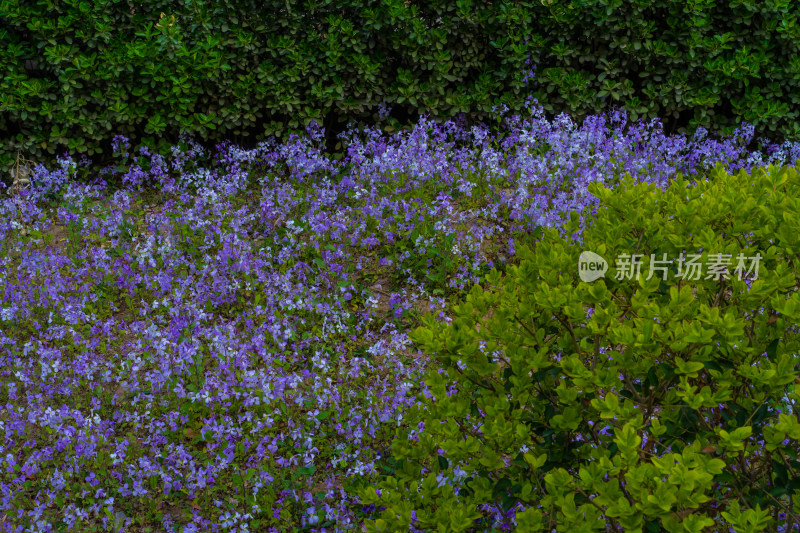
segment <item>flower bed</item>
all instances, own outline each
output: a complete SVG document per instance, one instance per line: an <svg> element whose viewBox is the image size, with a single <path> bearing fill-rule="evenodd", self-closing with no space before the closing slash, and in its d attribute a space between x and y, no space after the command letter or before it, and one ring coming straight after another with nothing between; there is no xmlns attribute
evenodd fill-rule
<svg viewBox="0 0 800 533"><path fill-rule="evenodd" d="M460 297L489 270L514 261L515 244L535 242L540 226L556 226L575 210L584 218L596 203L585 187L593 181L613 185L625 173L666 186L678 171L699 179L718 162L730 169L800 159L800 145L769 146L756 153L746 150L752 130L745 127L729 140L664 136L657 122L628 124L623 114L588 118L580 127L563 115L550 122L533 106L529 118L508 117L502 134L421 120L413 132L386 138L374 130L349 133L347 156L339 162L323 153L320 130L248 151L225 144L212 157L190 141L166 159L144 149L130 155L124 137L114 141L121 165L93 175L67 157L57 171L36 167L30 189L0 203L0 295L0 523L9 531L105 530L230 531L353 530L369 512L354 496L354 490L393 468L385 450L396 431L413 431L402 424L404 413L424 391L419 377L429 361L410 344L407 333L426 311L447 322L450 299Z"/></svg>

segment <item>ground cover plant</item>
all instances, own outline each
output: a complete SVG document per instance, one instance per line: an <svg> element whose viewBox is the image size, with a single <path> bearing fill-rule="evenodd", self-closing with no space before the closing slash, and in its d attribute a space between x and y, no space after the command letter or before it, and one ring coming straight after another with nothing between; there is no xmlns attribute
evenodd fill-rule
<svg viewBox="0 0 800 533"><path fill-rule="evenodd" d="M382 510L360 499L358 492L396 470L389 445L398 433L412 435L420 429L406 423L406 412L430 392L422 380L431 358L413 346L407 334L427 311L447 323L454 303L495 266L502 271L517 262L516 247L535 244L543 227L557 227L573 212L581 225L598 202L589 192L590 183L614 185L626 174L665 188L679 171L699 181L717 164L736 171L769 162L784 163L800 159L800 147L788 143L749 150L753 128L745 127L725 140L664 135L658 121L628 123L624 113L588 118L579 126L563 115L548 121L534 101L527 116L504 117L499 130L420 120L412 132L388 137L374 129L350 132L342 139L349 149L342 161L325 154L321 129L246 151L224 142L211 154L187 139L166 158L142 148L134 153L123 136L113 141L118 163L99 172L66 156L58 169L35 168L30 189L0 203L0 523L6 531L333 531L355 529ZM510 528L514 517L500 502L481 508L487 523Z"/></svg>

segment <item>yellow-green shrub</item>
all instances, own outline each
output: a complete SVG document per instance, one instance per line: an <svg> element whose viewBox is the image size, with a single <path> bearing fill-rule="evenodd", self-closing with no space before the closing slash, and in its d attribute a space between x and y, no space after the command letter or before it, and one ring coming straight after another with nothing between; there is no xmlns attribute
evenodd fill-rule
<svg viewBox="0 0 800 533"><path fill-rule="evenodd" d="M439 362L425 380L432 396L410 412L407 427L425 426L412 436L399 434L391 450L398 465L393 476L361 493L363 503L378 505L379 513L368 525L370 531L408 531L409 524L420 530L456 531L492 529L483 506L488 503L507 509L522 503L526 509L515 516L519 531L728 531L760 531L800 520L799 414L794 382L798 382L798 262L800 251L800 177L794 168L768 168L731 176L719 168L695 186L679 178L665 192L649 183L635 184L629 178L615 192L598 185L591 191L602 201L581 243L548 229L533 250L518 249L521 262L502 277L495 271L457 307L450 325L429 320L411 338ZM715 253L732 255L729 279L681 279L674 262L664 280L658 271L647 281L651 257L674 260L681 254L701 253L704 267ZM578 261L582 251L594 251L610 262L605 277L590 283L579 280ZM617 279L614 259L621 254L643 254L641 277ZM740 252L746 259L761 254L757 276L733 273ZM575 216L562 234L573 235L580 229Z"/></svg>

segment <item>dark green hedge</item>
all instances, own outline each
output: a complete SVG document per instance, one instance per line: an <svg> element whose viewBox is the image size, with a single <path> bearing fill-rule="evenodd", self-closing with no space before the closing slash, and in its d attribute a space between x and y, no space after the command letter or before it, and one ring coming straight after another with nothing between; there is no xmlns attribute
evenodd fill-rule
<svg viewBox="0 0 800 533"><path fill-rule="evenodd" d="M796 23L800 0L652 2L623 0L591 1L429 0L418 6L404 0L320 0L267 2L238 0L155 0L142 3L114 0L0 0L0 167L7 171L18 150L36 161L67 150L74 154L108 152L110 137L121 133L141 142L174 142L181 128L208 142L226 138L247 144L271 134L278 135L317 119L333 137L349 121L375 122L380 102L393 108L394 128L424 112L439 120L464 111L473 121L486 119L493 106L504 102L513 111L522 110L527 96L537 97L549 112L571 111L577 118L617 105L626 108L633 118L662 116L670 128L730 128L746 120L774 139L800 134L797 118L800 107L800 28ZM534 79L527 79L531 60L535 64Z"/></svg>

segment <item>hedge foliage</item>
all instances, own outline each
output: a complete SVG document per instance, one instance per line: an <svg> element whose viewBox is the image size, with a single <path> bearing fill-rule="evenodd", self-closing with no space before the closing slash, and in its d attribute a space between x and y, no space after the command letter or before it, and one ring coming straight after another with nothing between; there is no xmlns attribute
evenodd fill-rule
<svg viewBox="0 0 800 533"><path fill-rule="evenodd" d="M519 531L729 531L774 531L778 524L800 524L800 412L799 367L800 295L797 291L800 255L800 175L792 168L771 167L731 176L719 167L696 187L681 178L666 190L628 178L616 191L591 185L601 204L580 242L548 228L534 250L518 248L522 261L503 277L495 270L456 309L450 325L430 319L411 338L437 361L426 380L429 390L405 422L417 432L399 434L392 447L395 472L378 487L364 488L361 502L386 508L368 524L371 531L444 531L488 530L492 524L482 523L481 505L501 503L515 511ZM610 262L606 276L590 283L577 278L581 251L593 251ZM643 254L641 276L631 275L613 260L624 254ZM677 257L700 253L701 272L679 276ZM708 269L717 253L728 260L728 280ZM736 273L739 253L745 258L761 256L757 271L746 258L742 276ZM673 261L666 273L658 270L648 279L653 259ZM577 215L562 228L567 236L577 234Z"/></svg>
<svg viewBox="0 0 800 533"><path fill-rule="evenodd" d="M108 150L110 138L118 133L153 145L157 136L167 147L181 129L210 142L232 137L239 143L301 127L313 119L323 124L332 136L349 120L375 122L381 103L393 108L393 129L425 112L434 119L449 118L461 112L476 120L484 119L496 104L521 112L528 96L536 97L551 112L568 111L578 118L616 106L626 107L631 118L661 116L670 127L730 128L745 120L775 139L799 134L800 93L790 88L800 85L800 0L737 1L547 0L526 1L292 0L265 3L251 0L154 0L145 4L121 0L0 0L0 168L7 170L18 152L39 162L65 150L92 155Z"/></svg>

